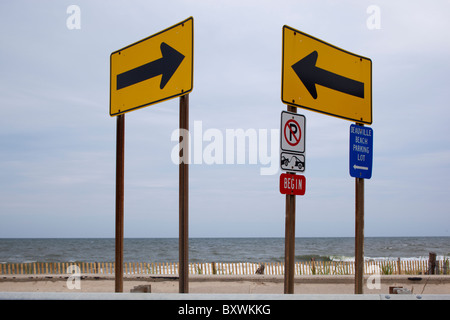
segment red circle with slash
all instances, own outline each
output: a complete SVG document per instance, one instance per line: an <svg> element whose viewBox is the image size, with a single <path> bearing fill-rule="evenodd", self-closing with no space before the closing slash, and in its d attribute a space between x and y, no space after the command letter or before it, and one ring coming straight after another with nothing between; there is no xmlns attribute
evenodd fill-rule
<svg viewBox="0 0 450 320"><path fill-rule="evenodd" d="M298 145L301 139L301 131L300 126L297 121L296 121L292 119L286 122L284 129L284 136L286 141L289 145L294 146ZM298 132L293 132L291 125L291 123L296 127L298 128ZM290 133L293 138L294 142L291 142L291 139L288 139L287 134L288 133ZM298 133L298 139L296 135L296 134ZM288 128L288 131L285 129Z"/></svg>

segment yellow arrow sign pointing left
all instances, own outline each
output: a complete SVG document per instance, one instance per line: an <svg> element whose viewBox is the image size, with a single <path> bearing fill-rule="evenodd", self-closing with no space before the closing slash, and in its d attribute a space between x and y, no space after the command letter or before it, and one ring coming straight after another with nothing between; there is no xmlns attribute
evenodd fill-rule
<svg viewBox="0 0 450 320"><path fill-rule="evenodd" d="M372 61L368 58L351 53L290 27L284 25L283 33L282 81L281 98L283 103L319 112L352 121L370 124L372 123Z"/></svg>

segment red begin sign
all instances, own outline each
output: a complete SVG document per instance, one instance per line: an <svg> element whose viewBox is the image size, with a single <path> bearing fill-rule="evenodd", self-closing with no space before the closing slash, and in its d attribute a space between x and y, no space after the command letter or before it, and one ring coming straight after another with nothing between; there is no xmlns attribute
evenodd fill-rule
<svg viewBox="0 0 450 320"><path fill-rule="evenodd" d="M305 176L301 175L288 174L284 173L280 175L280 193L282 194L299 195L303 195L305 194L306 186L306 180Z"/></svg>

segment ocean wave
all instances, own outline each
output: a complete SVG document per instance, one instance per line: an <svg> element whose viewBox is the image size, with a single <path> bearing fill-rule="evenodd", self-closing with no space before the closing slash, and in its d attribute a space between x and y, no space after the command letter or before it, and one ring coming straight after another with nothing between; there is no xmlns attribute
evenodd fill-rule
<svg viewBox="0 0 450 320"><path fill-rule="evenodd" d="M296 255L295 258L296 261L310 261L313 259L316 261L324 261L341 262L354 261L354 257L352 256L331 255L322 255L311 254L307 255Z"/></svg>
<svg viewBox="0 0 450 320"><path fill-rule="evenodd" d="M416 260L424 261L428 261L430 257L426 256L417 256L413 257L364 257L366 261L396 261L399 259L402 261L418 261ZM438 255L440 256L436 256L436 260L439 261L443 261L450 260L450 256Z"/></svg>
<svg viewBox="0 0 450 320"><path fill-rule="evenodd" d="M295 258L296 261L310 261L313 259L316 261L320 261L343 262L355 262L355 256L331 255L316 255L312 254L310 255L296 255ZM402 261L428 261L430 257L426 256L406 257L371 257L365 256L364 259L366 261L373 261L377 262L382 261L398 261L399 258ZM450 257L441 255L443 256L436 256L436 261L450 261Z"/></svg>

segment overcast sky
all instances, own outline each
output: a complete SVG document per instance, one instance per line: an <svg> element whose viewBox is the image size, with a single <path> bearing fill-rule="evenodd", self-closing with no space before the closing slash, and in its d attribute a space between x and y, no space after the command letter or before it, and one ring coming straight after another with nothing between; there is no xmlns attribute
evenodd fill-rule
<svg viewBox="0 0 450 320"><path fill-rule="evenodd" d="M373 112L374 154L372 178L365 181L365 236L450 236L450 115L449 104L450 44L448 40L450 1L264 1L187 1L0 1L1 65L0 94L0 237L115 237L115 146L116 118L109 116L109 59L112 52L173 25L191 16L194 20L194 88L190 96L190 126L201 124L202 132L225 134L229 129L266 130L269 142L271 130L279 130L281 112L287 108L281 101L282 26L287 25L354 53L371 58L373 63ZM125 237L178 237L178 166L171 161L171 151L179 145L170 138L178 125L178 98L126 114L125 177ZM256 165L248 160L243 164L190 164L190 237L284 237L285 197L279 191L280 169L270 175L261 175L261 169L269 167L258 159ZM306 117L306 195L297 197L296 237L354 236L354 179L349 174L349 129L352 122L299 108ZM80 8L79 21L69 9L70 4ZM211 143L200 134L196 139L203 140L202 151ZM277 136L275 150L269 152L279 153Z"/></svg>

